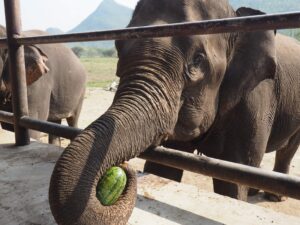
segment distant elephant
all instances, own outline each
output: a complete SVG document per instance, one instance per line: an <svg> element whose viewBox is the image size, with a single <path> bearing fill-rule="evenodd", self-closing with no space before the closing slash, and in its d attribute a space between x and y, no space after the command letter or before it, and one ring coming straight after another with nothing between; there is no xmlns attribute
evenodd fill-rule
<svg viewBox="0 0 300 225"><path fill-rule="evenodd" d="M126 224L134 206L136 189L134 175L130 169L126 169L128 176L127 188L121 199L113 206L103 206L96 198L96 185L106 170L113 165L117 165L138 155L150 147L161 145L191 152L196 149L209 156L251 166L259 166L265 152L278 150L276 160L275 171L287 173L290 162L300 142L300 46L297 41L271 31L257 31L245 33L232 33L209 35L196 35L181 37L154 38L116 41L119 59L117 71L120 81L113 103L107 112L85 129L63 152L54 169L50 184L49 199L52 212L58 224ZM185 22L260 14L262 12L248 8L240 8L235 12L226 0L140 0L134 12L129 27ZM214 188L216 192L243 200L247 200L247 188L214 179ZM161 166L148 163L146 167L147 171ZM161 167L171 174L175 172L171 168ZM180 173L176 179L182 178ZM156 171L160 174L161 168Z"/></svg>
<svg viewBox="0 0 300 225"><path fill-rule="evenodd" d="M26 80L28 88L28 100L29 116L36 119L47 120L51 122L60 123L62 119L66 118L69 126L77 127L78 120L85 92L86 78L86 72L80 61L71 50L64 45L60 44L51 44L47 45L35 45L25 46L25 51ZM1 84L0 95L0 109L6 111L12 112L11 89L9 74L8 58L7 49L0 49L0 80ZM23 36L42 35L48 35L44 31L32 30L23 32ZM59 144L59 138L49 134L49 143L54 143ZM30 136L34 138L39 138L40 132L30 130ZM1 123L2 128L13 131L13 126L5 123ZM0 37L6 36L6 31L4 27L0 27Z"/></svg>

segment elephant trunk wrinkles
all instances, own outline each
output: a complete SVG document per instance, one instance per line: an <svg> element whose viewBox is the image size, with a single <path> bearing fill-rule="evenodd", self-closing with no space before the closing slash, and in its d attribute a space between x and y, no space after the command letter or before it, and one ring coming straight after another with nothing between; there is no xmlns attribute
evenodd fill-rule
<svg viewBox="0 0 300 225"><path fill-rule="evenodd" d="M96 197L96 187L99 180L108 168L114 165L117 165L138 155L143 151L161 140L165 136L169 129L174 128L177 118L173 115L177 113L179 104L179 97L168 93L178 93L178 91L173 90L175 85L168 85L163 81L152 79L150 78L154 76L145 70L143 74L135 74L134 82L130 81L130 76L128 76L129 81L125 81L126 85L121 84L117 92L113 104L108 111L86 129L66 148L56 165L50 182L49 199L52 212L58 224L95 224L112 225L126 224L130 216L135 203L136 193L136 181L135 174L131 171L127 171L128 181L125 192L115 205L111 206L103 206Z"/></svg>

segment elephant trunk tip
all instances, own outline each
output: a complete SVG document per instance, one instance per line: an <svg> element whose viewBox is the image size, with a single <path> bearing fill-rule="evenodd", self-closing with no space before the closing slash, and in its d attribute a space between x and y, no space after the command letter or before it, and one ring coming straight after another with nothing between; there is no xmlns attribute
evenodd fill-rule
<svg viewBox="0 0 300 225"><path fill-rule="evenodd" d="M87 195L85 188L88 188L78 182L77 188L76 188L70 193L65 185L67 185L67 181L59 178L59 173L54 172L51 180L49 192L49 201L51 210L57 224L62 225L76 224L85 225L85 224L92 225L96 224L111 225L119 224L122 225L127 223L135 205L137 190L137 180L135 171L127 165L126 166L122 165L127 177L127 183L124 191L116 203L110 206L103 206L96 196L96 185L93 185L93 190L89 190ZM66 198L61 196L69 196Z"/></svg>

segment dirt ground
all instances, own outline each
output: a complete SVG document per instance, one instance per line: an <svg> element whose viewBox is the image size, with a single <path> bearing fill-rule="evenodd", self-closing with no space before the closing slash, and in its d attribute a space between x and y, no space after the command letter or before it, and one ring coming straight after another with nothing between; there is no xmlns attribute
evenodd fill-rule
<svg viewBox="0 0 300 225"><path fill-rule="evenodd" d="M114 92L104 90L97 88L89 88L87 91L79 123L79 128L84 128L96 119L103 113L105 112L110 105L112 101L114 96ZM266 201L263 197L263 193L261 191L258 195L250 198L249 202L255 204L268 208L270 208L276 211L295 216L300 217L300 201L293 199L288 199L285 201L277 203L271 202ZM212 178L189 172L184 172L183 182L185 183L194 185L206 191L212 191ZM292 163L291 168L291 174L295 176L300 176L300 151L298 151ZM261 168L271 170L273 166L274 158L274 153L270 153L265 155ZM142 170L144 161L140 159L131 159L131 164L134 168L138 170ZM63 140L62 145L65 146L70 142L67 140ZM46 137L42 140L45 141Z"/></svg>

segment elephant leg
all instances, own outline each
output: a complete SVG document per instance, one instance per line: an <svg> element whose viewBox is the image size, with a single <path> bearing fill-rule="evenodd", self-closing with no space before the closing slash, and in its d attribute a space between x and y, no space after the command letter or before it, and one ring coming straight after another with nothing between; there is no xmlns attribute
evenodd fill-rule
<svg viewBox="0 0 300 225"><path fill-rule="evenodd" d="M178 169L171 167L166 166L148 161L147 160L144 166L144 172L149 173L162 177L173 180L179 182L181 181L183 174L183 170Z"/></svg>
<svg viewBox="0 0 300 225"><path fill-rule="evenodd" d="M247 201L248 197L248 195L255 195L259 190L251 188L248 187L248 186L237 184L232 183L213 178L213 185L214 191L215 193L231 197L243 201ZM244 154L234 153L232 158L232 154L230 158L224 157L220 159L224 160L242 164L255 167L259 167L260 164L263 158L263 151L261 151L257 148L253 147L251 150L247 151L246 155L252 155L251 159L247 158L246 159ZM254 149L258 149L258 150L251 151ZM243 147L240 148L243 149Z"/></svg>
<svg viewBox="0 0 300 225"><path fill-rule="evenodd" d="M273 92L273 81L269 80L263 81L237 104L236 108L232 112L226 119L224 126L226 131L223 145L224 147L223 152L219 158L223 160L255 167L259 167L263 158L264 154L266 150L270 135L275 113L274 112L276 104ZM238 185L222 181L214 180L214 189L216 193L225 195L246 201L248 196L249 188L243 185ZM257 191L258 190L250 189L250 194ZM264 99L260 97L264 95Z"/></svg>
<svg viewBox="0 0 300 225"><path fill-rule="evenodd" d="M48 140L49 144L58 145L56 146L61 146L61 142L60 137L50 134L49 135ZM62 120L60 119L61 120L49 121L51 122L59 124L61 124Z"/></svg>
<svg viewBox="0 0 300 225"><path fill-rule="evenodd" d="M14 132L14 125L12 124L7 123L3 122L1 122L1 128L7 131Z"/></svg>
<svg viewBox="0 0 300 225"><path fill-rule="evenodd" d="M290 164L299 146L300 142L300 129L298 132L291 137L288 143L285 147L281 149L276 152L275 163L273 171L282 173L287 174L289 173ZM286 200L286 197L279 195L271 193L265 192L265 198L271 201L273 201L277 202Z"/></svg>
<svg viewBox="0 0 300 225"><path fill-rule="evenodd" d="M66 118L67 122L70 127L74 127L77 128L78 126L78 121L79 115L80 114L76 115Z"/></svg>
<svg viewBox="0 0 300 225"><path fill-rule="evenodd" d="M81 111L82 105L82 100L72 116L67 118L66 119L69 126L72 127L76 128L78 127L78 123L79 117Z"/></svg>
<svg viewBox="0 0 300 225"><path fill-rule="evenodd" d="M76 109L71 117L66 118L68 125L71 127L77 128L78 126L78 122L80 114L82 107L84 96L82 96L78 105Z"/></svg>
<svg viewBox="0 0 300 225"><path fill-rule="evenodd" d="M29 130L29 134L30 138L32 138L36 140L40 141L41 136L41 132L33 130Z"/></svg>
<svg viewBox="0 0 300 225"><path fill-rule="evenodd" d="M147 160L144 166L144 172L154 174L158 176L162 177L179 182L181 182L183 174L183 170L171 167L148 161ZM163 146L169 148L179 150L184 152L193 153L195 150L195 146L188 142L177 142L173 140L171 141L167 141L163 143Z"/></svg>
<svg viewBox="0 0 300 225"><path fill-rule="evenodd" d="M214 192L219 194L224 195L229 197L238 199L243 201L247 201L249 187L242 185L238 185L213 178L213 182Z"/></svg>

